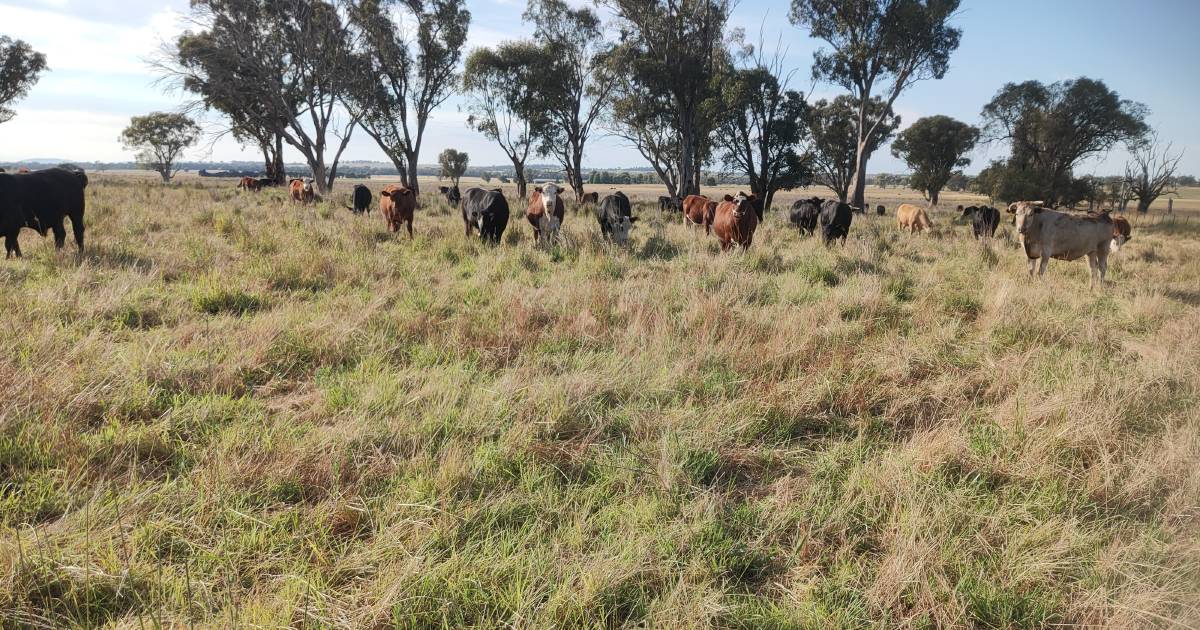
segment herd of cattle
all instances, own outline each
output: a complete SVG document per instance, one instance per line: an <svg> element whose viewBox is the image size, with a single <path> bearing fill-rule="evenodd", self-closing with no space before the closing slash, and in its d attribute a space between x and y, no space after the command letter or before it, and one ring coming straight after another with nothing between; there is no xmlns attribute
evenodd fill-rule
<svg viewBox="0 0 1200 630"><path fill-rule="evenodd" d="M1105 281L1108 255L1132 238L1128 220L1105 213L1065 213L1040 202L1020 201L1007 207L1028 260L1029 275L1044 275L1049 259L1074 260L1087 256L1093 284ZM88 179L84 171L58 167L10 174L0 169L0 233L5 237L6 257L21 256L17 235L22 228L31 228L43 236L52 230L59 250L65 245L65 219L70 218L79 252L83 252L85 194ZM661 211L680 211L686 224L702 228L717 239L723 252L735 246L748 249L763 218L763 204L755 194L738 193L713 200L701 195L658 198ZM438 193L460 210L467 237L477 234L485 242L498 244L508 224L510 213L508 202L500 189L469 188L461 194L457 186L441 187ZM805 236L819 233L826 247L840 241L844 246L855 214L864 212L841 201L815 197L795 201L787 218ZM552 183L534 188L524 213L540 245L556 240L565 219L564 188ZM595 207L595 217L606 240L624 246L636 221L629 198L620 191L601 197L595 192L583 196L583 205ZM405 228L412 239L413 221L417 205L416 192L402 185L388 185L380 191L379 208L391 232ZM1000 209L988 206L957 207L961 218L970 219L975 239L993 238L1001 220ZM926 207L901 203L896 210L897 227L914 235L933 227ZM290 179L288 189L292 202L308 204L319 201L311 178ZM355 185L347 208L357 214L370 213L375 197L366 185ZM255 192L272 185L270 180L245 177L237 188ZM887 214L884 206L876 206L877 215Z"/></svg>

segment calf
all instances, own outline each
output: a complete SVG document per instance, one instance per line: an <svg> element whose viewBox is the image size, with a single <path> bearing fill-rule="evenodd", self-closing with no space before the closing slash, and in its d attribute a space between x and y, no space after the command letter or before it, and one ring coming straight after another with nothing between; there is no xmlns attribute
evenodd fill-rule
<svg viewBox="0 0 1200 630"><path fill-rule="evenodd" d="M665 212L669 210L682 211L683 200L677 196L659 196L658 200L661 212Z"/></svg>
<svg viewBox="0 0 1200 630"><path fill-rule="evenodd" d="M253 192L257 192L261 187L258 179L250 177L242 177L236 188Z"/></svg>
<svg viewBox="0 0 1200 630"><path fill-rule="evenodd" d="M897 224L899 229L903 230L906 229L913 233L920 232L928 229L933 226L924 207L911 204L900 204L896 210Z"/></svg>
<svg viewBox="0 0 1200 630"><path fill-rule="evenodd" d="M293 179L289 182L290 193L293 203L311 204L315 201L316 197L313 185L313 180L309 178Z"/></svg>
<svg viewBox="0 0 1200 630"><path fill-rule="evenodd" d="M526 218L533 227L535 238L539 243L548 243L556 239L565 216L565 205L561 194L563 189L552 183L541 187L535 187L534 192L530 199L526 212Z"/></svg>
<svg viewBox="0 0 1200 630"><path fill-rule="evenodd" d="M971 217L974 237L978 240L984 237L993 238L1000 220L1000 214L997 208L986 206L971 206L962 210L961 214L963 218Z"/></svg>
<svg viewBox="0 0 1200 630"><path fill-rule="evenodd" d="M439 186L438 188L439 192L446 200L449 204L456 206L460 203L462 197L458 185L448 187L446 186Z"/></svg>
<svg viewBox="0 0 1200 630"><path fill-rule="evenodd" d="M467 237L472 237L473 231L478 230L482 241L498 244L509 220L510 210L506 199L500 189L486 190L475 187L466 190L461 203L463 219Z"/></svg>
<svg viewBox="0 0 1200 630"><path fill-rule="evenodd" d="M401 185L389 185L380 192L380 205L381 211L390 232L398 232L403 224L407 224L407 230L411 241L413 237L413 220L416 207L415 195L413 191Z"/></svg>
<svg viewBox="0 0 1200 630"><path fill-rule="evenodd" d="M1028 269L1031 278L1036 269L1039 277L1043 277L1050 258L1071 261L1087 256L1091 274L1089 286L1094 286L1098 277L1102 287L1105 281L1108 256L1116 229L1112 218L1106 213L1097 215L1075 216L1047 209L1040 201L1029 202L1023 201L1010 204L1008 212L1015 215L1015 222L1018 234L1028 259Z"/></svg>
<svg viewBox="0 0 1200 630"><path fill-rule="evenodd" d="M1131 226L1128 220L1123 217L1113 217L1113 237L1111 245L1111 251L1118 252L1123 245L1131 240Z"/></svg>
<svg viewBox="0 0 1200 630"><path fill-rule="evenodd" d="M583 195L581 199L581 205L596 205L599 201L599 192L590 192Z"/></svg>
<svg viewBox="0 0 1200 630"><path fill-rule="evenodd" d="M824 200L815 196L809 199L802 199L793 203L789 215L789 222L795 225L799 228L801 235L814 235Z"/></svg>
<svg viewBox="0 0 1200 630"><path fill-rule="evenodd" d="M879 216L885 216L886 214L886 209L884 205L881 204L876 206L876 214Z"/></svg>
<svg viewBox="0 0 1200 630"><path fill-rule="evenodd" d="M84 221L85 197L84 190L89 182L85 172L58 168L51 168L24 174L0 174L0 233L5 237L6 257L22 255L18 241L18 235L21 227L29 227L45 237L48 230L53 232L57 249L62 249L65 243L66 233L64 219L70 218L75 240L80 253L84 252Z"/></svg>
<svg viewBox="0 0 1200 630"><path fill-rule="evenodd" d="M828 248L835 240L840 239L844 247L853 218L853 210L847 203L836 200L829 200L823 203L819 219L823 241Z"/></svg>
<svg viewBox="0 0 1200 630"><path fill-rule="evenodd" d="M632 214L630 201L622 192L618 192L606 196L601 200L597 209L597 217L604 239L622 246L627 244L631 227L637 220Z"/></svg>
<svg viewBox="0 0 1200 630"><path fill-rule="evenodd" d="M370 213L373 197L371 191L367 186L360 184L355 184L352 195L352 206L347 206L348 209L357 214Z"/></svg>
<svg viewBox="0 0 1200 630"><path fill-rule="evenodd" d="M711 228L712 222L717 205L717 202L711 201L707 197L699 195L690 195L683 199L681 208L686 223L698 226L703 225L707 234L711 233Z"/></svg>
<svg viewBox="0 0 1200 630"><path fill-rule="evenodd" d="M745 249L749 248L752 243L754 234L759 222L756 206L757 199L755 195L747 195L741 192L734 196L726 195L723 201L717 204L711 224L711 231L719 241L722 251L728 251L734 243Z"/></svg>

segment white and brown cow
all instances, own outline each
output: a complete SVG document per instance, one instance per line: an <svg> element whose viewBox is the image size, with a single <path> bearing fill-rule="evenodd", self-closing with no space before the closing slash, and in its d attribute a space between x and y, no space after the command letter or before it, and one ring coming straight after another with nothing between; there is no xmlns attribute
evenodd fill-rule
<svg viewBox="0 0 1200 630"><path fill-rule="evenodd" d="M1008 212L1015 215L1015 222L1019 237L1028 258L1029 273L1032 278L1036 268L1039 277L1043 276L1050 258L1071 261L1087 256L1091 274L1089 286L1094 286L1097 280L1104 285L1107 268L1107 261L1114 234L1114 223L1107 213L1083 216L1066 214L1045 208L1042 201L1022 201L1013 203L1008 208Z"/></svg>
<svg viewBox="0 0 1200 630"><path fill-rule="evenodd" d="M526 213L527 219L534 229L535 239L538 243L547 245L552 243L556 240L563 221L565 217L565 206L562 196L563 189L555 184L551 183L536 188L530 198Z"/></svg>

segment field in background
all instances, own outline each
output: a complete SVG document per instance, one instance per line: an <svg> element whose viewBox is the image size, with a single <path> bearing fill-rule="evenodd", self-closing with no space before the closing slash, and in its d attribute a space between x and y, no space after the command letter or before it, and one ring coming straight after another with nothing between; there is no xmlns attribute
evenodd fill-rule
<svg viewBox="0 0 1200 630"><path fill-rule="evenodd" d="M890 210L911 191L870 191L890 216L856 218L847 247L828 250L769 216L750 252L720 255L714 241L644 204L628 251L605 246L590 215L570 211L563 245L540 251L518 210L499 248L466 241L456 211L430 198L416 216L414 242L386 232L379 213L355 218L338 205L351 182L341 182L332 202L305 209L283 200L281 191L237 193L231 181L187 179L167 188L137 178L97 175L88 189L88 255L80 261L27 230L20 237L27 257L0 269L0 627L522 627L1031 628L1077 624L1108 627L1197 627L1200 612L1200 221L1147 221L1111 263L1109 288L1090 292L1085 263L1053 261L1044 282L1031 281L1007 223L993 242L980 244L943 209L931 234L913 238L896 231ZM657 197L655 187L623 187L636 197Z"/></svg>

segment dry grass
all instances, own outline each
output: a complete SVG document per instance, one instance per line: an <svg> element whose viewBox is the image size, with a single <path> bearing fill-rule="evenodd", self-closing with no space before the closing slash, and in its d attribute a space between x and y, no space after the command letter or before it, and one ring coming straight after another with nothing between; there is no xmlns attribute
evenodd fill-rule
<svg viewBox="0 0 1200 630"><path fill-rule="evenodd" d="M1064 625L1128 628L1200 626L1200 224L1144 224L1112 264L1108 290L1088 292L1085 264L1053 262L1045 282L1030 282L1007 224L992 244L978 244L943 211L926 237L900 235L890 217L857 219L846 249L827 250L770 217L749 254L718 255L716 245L645 205L628 252L604 247L589 215L569 215L567 244L545 252L532 247L529 225L517 217L498 249L464 241L458 217L437 201L418 212L415 242L388 235L379 216L358 219L339 207L293 208L276 193L238 194L229 182L191 182L167 188L125 178L97 177L89 190L89 255L82 261L25 232L26 259L0 266L0 627L527 627L1030 628Z"/></svg>

